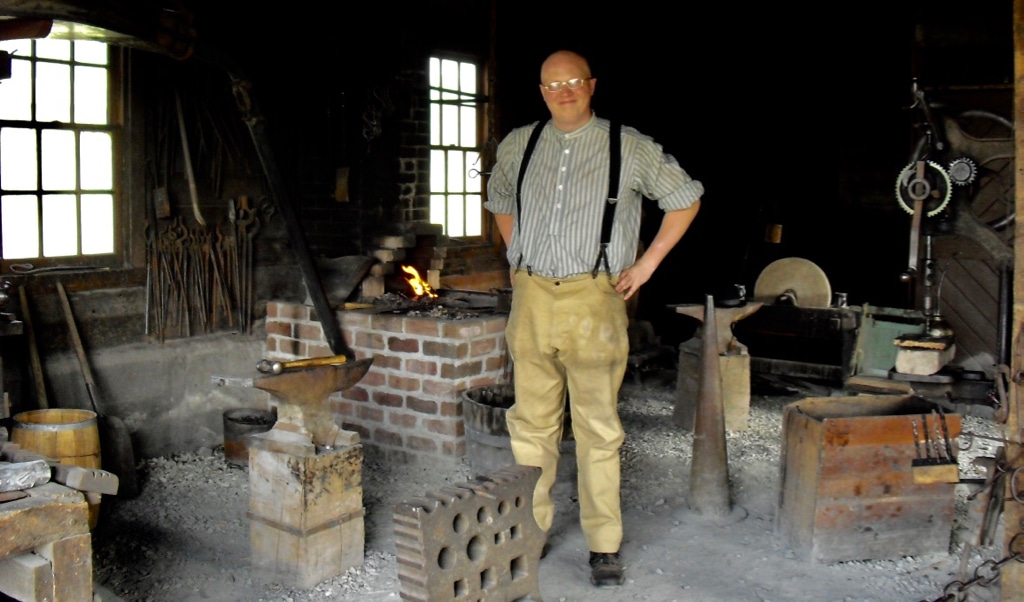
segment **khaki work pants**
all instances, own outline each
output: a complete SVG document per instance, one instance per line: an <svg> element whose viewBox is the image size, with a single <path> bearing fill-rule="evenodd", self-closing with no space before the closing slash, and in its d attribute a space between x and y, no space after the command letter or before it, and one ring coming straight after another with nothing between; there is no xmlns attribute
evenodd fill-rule
<svg viewBox="0 0 1024 602"><path fill-rule="evenodd" d="M617 411L618 397L628 358L627 317L625 303L606 274L593 278L590 274L563 279L543 278L519 269L514 276L513 299L505 336L514 366L515 403L506 414L513 452L518 464L541 467L542 471L534 493L533 508L538 525L546 532L551 527L555 512L551 491L555 484L567 391L576 446L581 527L591 552L618 553L622 538L622 522L620 506L620 448L625 436Z"/></svg>

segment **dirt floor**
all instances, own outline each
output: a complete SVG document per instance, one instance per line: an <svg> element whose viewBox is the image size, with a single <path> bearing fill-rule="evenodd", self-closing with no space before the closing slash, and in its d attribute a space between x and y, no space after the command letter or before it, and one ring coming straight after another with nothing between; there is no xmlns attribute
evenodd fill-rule
<svg viewBox="0 0 1024 602"><path fill-rule="evenodd" d="M994 545L977 545L980 521L979 497L967 498L979 488L968 477L985 480L973 459L995 455L1000 432L990 420L965 415L963 430L971 434L971 447L958 453L963 484L956 486L957 510L948 545L917 556L820 564L805 561L774 529L780 484L781 412L786 404L809 397L850 394L805 383L783 383L755 378L748 430L727 432L729 506L723 518L709 519L690 510L689 493L693 435L672 424L676 383L674 372L646 375L641 384L630 379L623 387L619 409L628 435L622 454L622 502L626 532L621 552L627 568L627 583L621 587L597 589L588 583L587 551L577 520L578 508L570 489L558 500L559 512L550 536L551 552L539 565L538 578L543 601L633 601L908 601L940 599L949 583L969 580L982 561L999 559L1002 530L998 531ZM283 601L343 600L379 602L402 600L395 553L392 512L395 504L449 485L467 482L472 478L467 464L435 462L391 467L368 453L363 469L366 538L364 564L306 590L265 582L250 564L247 469L224 461L223 449L204 449L177 457L146 460L141 466L142 495L133 500L104 499L101 521L94 534L94 566L97 595L104 600L252 600ZM989 587L971 586L967 600L998 600L998 581Z"/></svg>

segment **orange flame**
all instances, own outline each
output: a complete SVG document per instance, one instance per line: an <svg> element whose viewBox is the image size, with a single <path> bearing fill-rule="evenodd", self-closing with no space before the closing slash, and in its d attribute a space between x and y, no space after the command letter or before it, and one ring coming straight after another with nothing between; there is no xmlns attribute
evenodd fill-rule
<svg viewBox="0 0 1024 602"><path fill-rule="evenodd" d="M425 295L431 298L436 298L438 295L434 293L431 286L421 278L417 270L411 266L405 266L403 265L401 269L412 277L406 279L409 283L418 298Z"/></svg>

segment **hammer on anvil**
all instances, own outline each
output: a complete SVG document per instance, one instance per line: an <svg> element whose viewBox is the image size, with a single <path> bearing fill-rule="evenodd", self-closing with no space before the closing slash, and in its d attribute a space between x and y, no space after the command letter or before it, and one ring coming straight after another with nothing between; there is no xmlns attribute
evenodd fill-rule
<svg viewBox="0 0 1024 602"><path fill-rule="evenodd" d="M274 428L299 432L305 430L311 436L313 443L319 447L334 447L349 439L335 422L328 398L332 393L350 388L366 375L375 358L368 358L350 361L340 361L338 356L325 358L313 358L288 362L280 362L284 367L280 373L269 372L253 381L253 386L273 394L280 402L278 420ZM309 369L291 369L301 367Z"/></svg>
<svg viewBox="0 0 1024 602"><path fill-rule="evenodd" d="M285 361L274 361L262 359L257 363L256 370L264 374L280 374L286 370L322 366L345 363L348 359L344 354L324 357L306 358L297 360Z"/></svg>
<svg viewBox="0 0 1024 602"><path fill-rule="evenodd" d="M735 307L714 308L715 328L717 339L717 349L720 356L726 354L734 337L732 329L733 324L759 310L764 304L760 302L749 302L741 306ZM706 307L702 304L682 304L680 305L671 305L678 313L690 316L704 323Z"/></svg>

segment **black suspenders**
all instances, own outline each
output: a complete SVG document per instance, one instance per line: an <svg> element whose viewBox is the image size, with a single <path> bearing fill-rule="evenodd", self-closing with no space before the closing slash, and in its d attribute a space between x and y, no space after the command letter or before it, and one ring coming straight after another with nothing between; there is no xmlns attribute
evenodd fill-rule
<svg viewBox="0 0 1024 602"><path fill-rule="evenodd" d="M610 242L615 211L608 212L608 205L617 205L621 163L621 126L613 120L610 124L609 137L609 176L607 200L603 210L600 248L597 260L591 273L592 277L596 278L598 272L602 265L610 277L610 268L607 255L607 247ZM527 143L521 163L517 181L516 198L518 218L517 225L521 231L522 216L522 185L529 162L546 122L540 122L535 126ZM522 253L518 262L522 263ZM530 266L526 267L530 273Z"/></svg>

